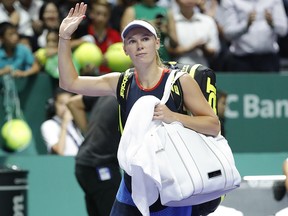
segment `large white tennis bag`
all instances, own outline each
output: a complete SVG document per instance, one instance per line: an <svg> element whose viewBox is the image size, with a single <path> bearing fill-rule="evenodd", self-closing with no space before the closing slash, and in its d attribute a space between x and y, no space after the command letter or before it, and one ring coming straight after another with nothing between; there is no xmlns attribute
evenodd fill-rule
<svg viewBox="0 0 288 216"><path fill-rule="evenodd" d="M155 130L151 131L151 135L158 140L159 145L157 149L156 155L160 171L162 187L159 191L162 204L168 206L185 206L198 204L218 198L222 195L240 186L241 177L235 165L233 155L226 139L220 135L216 137L206 136L184 127L181 123L176 122L169 124L163 123Z"/></svg>

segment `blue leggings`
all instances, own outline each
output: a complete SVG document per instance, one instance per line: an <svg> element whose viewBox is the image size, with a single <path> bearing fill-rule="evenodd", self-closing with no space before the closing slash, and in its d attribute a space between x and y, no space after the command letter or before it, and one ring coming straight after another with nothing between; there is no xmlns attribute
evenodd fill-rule
<svg viewBox="0 0 288 216"><path fill-rule="evenodd" d="M115 202L114 203L111 211L110 216L141 216L140 212L135 205L135 204L132 199L131 194L128 190L126 186L123 177L119 188L119 189L117 193ZM151 211L151 208L150 211L150 215L153 216L173 216L177 215L178 216L191 216L192 214L192 206L182 207L171 207L161 206L161 208L159 211L155 210Z"/></svg>

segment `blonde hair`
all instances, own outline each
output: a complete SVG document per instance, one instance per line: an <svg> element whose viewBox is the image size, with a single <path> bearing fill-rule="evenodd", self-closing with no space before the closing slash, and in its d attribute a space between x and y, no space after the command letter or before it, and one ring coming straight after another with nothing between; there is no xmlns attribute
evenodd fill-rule
<svg viewBox="0 0 288 216"><path fill-rule="evenodd" d="M159 67L165 67L165 65L164 65L159 53L159 50L156 50L156 62ZM155 38L160 40L160 32L158 28L152 23L148 21L145 22L147 22L151 25L152 25L155 30L156 30L157 38ZM160 45L161 47L161 44Z"/></svg>
<svg viewBox="0 0 288 216"><path fill-rule="evenodd" d="M161 58L158 50L156 50L156 62L159 67L164 67L164 66L163 62Z"/></svg>

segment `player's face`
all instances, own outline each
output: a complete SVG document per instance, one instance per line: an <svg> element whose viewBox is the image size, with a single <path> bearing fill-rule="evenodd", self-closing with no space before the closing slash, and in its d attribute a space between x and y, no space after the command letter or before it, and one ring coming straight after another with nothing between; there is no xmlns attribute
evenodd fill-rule
<svg viewBox="0 0 288 216"><path fill-rule="evenodd" d="M151 32L144 28L140 27L138 28L134 28L128 32L127 36L125 37L124 44L124 48L125 52L129 55L132 60L136 62L143 61L151 60L156 57L156 53L160 46L160 42L158 38L155 38L155 37Z"/></svg>

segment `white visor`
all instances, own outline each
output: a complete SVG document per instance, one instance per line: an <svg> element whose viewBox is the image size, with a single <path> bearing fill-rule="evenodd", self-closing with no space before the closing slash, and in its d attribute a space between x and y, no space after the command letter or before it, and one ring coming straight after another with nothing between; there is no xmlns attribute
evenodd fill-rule
<svg viewBox="0 0 288 216"><path fill-rule="evenodd" d="M145 21L141 20L133 20L135 21L130 22L124 29L121 34L121 37L124 42L124 40L125 38L131 29L132 30L134 28L138 27L142 27L146 29L150 32L157 38L157 34L155 28L149 23Z"/></svg>

